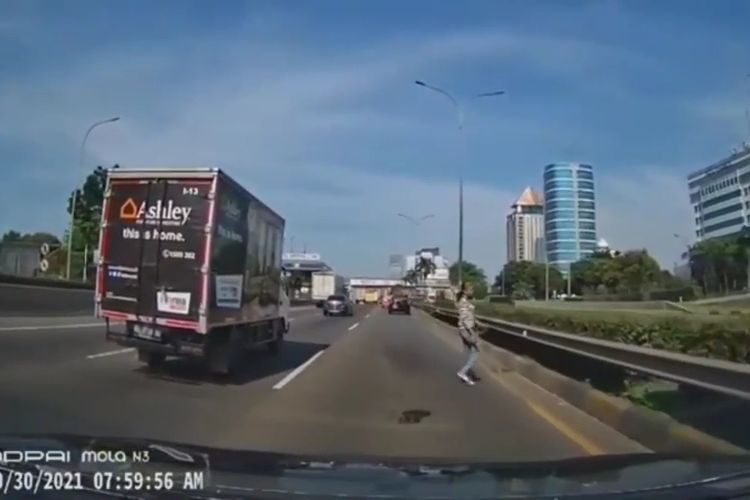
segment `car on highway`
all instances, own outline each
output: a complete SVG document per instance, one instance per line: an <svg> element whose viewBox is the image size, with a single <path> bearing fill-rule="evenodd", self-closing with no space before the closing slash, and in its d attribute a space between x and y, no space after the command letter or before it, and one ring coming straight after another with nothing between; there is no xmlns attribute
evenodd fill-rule
<svg viewBox="0 0 750 500"><path fill-rule="evenodd" d="M382 300L381 303L382 308L384 309L388 309L392 299L393 298L389 295L385 295Z"/></svg>
<svg viewBox="0 0 750 500"><path fill-rule="evenodd" d="M392 314L396 312L404 313L410 315L411 308L408 296L397 296L392 298L388 307L388 313Z"/></svg>
<svg viewBox="0 0 750 500"><path fill-rule="evenodd" d="M348 297L344 295L330 295L325 301L323 305L323 315L328 316L338 315L345 316L353 316L354 312L354 308L352 303Z"/></svg>

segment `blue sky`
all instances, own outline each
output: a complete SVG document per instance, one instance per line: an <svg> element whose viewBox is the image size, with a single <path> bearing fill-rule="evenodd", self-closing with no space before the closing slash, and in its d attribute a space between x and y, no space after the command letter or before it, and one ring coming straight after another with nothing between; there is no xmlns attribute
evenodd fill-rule
<svg viewBox="0 0 750 500"><path fill-rule="evenodd" d="M466 177L466 256L495 276L505 258L505 214L526 185L540 187L542 168L553 160L590 162L596 168L599 233L617 248L648 248L664 267L670 267L683 246L671 233L692 234L685 175L722 157L750 136L743 113L750 104L750 47L750 3L743 1L495 1L449 2L415 1L207 2L203 1L43 2L5 0L0 6L0 149L6 175L0 189L0 229L64 231L66 194L84 175L77 158L81 136L91 122L119 114L122 121L96 129L86 145L85 169L98 165L147 166L217 165L225 169L287 218L287 238L299 250L317 251L343 274L385 275L389 254L435 244L455 259L456 171L462 163ZM508 95L472 102L467 109L465 130L459 135L448 101L411 83L418 78L465 96L500 88ZM395 216L396 212L437 215L416 231Z"/></svg>

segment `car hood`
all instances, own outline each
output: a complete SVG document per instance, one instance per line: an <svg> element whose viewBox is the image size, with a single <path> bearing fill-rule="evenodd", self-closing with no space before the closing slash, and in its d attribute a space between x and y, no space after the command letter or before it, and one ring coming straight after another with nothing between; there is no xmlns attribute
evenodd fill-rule
<svg viewBox="0 0 750 500"><path fill-rule="evenodd" d="M28 435L24 436L0 436L0 468L73 470L88 474L98 471L140 471L144 473L173 471L178 485L183 474L200 471L204 472L205 484L202 490L189 492L190 497L221 498L325 498L336 496L359 498L415 498L420 499L499 498L617 498L698 498L750 491L750 456L702 457L653 454L594 456L555 461L511 463L459 463L433 459L415 460L379 459L375 457L301 456L268 452L213 448L163 441L59 435ZM9 460L12 456L8 450L63 451L69 453L70 462L39 458L22 462ZM120 453L129 460L94 464L81 462L84 451L106 451L114 458ZM129 457L144 451L148 451L148 462L135 464ZM187 492L175 491L171 495L182 496ZM161 492L153 498L164 498L166 494Z"/></svg>

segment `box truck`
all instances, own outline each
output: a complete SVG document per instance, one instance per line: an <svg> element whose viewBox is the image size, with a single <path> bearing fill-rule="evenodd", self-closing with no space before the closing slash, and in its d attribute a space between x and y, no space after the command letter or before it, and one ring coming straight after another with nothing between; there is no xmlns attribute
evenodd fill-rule
<svg viewBox="0 0 750 500"><path fill-rule="evenodd" d="M272 354L278 353L288 328L288 300L281 285L281 255L285 220L223 172L215 168L109 170L103 205L95 296L96 315L106 320L107 338L119 344L136 348L140 360L152 367L160 365L167 356L194 357L204 359L214 373L233 374L241 363L243 350L265 343Z"/></svg>
<svg viewBox="0 0 750 500"><path fill-rule="evenodd" d="M331 271L319 271L312 273L311 283L312 293L311 295L313 300L318 301L325 301L330 295L341 294L345 291L345 279Z"/></svg>

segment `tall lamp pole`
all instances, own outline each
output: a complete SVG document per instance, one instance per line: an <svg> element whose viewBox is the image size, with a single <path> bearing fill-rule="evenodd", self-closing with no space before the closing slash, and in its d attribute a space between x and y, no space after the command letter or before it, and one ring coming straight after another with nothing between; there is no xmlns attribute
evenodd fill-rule
<svg viewBox="0 0 750 500"><path fill-rule="evenodd" d="M746 264L747 292L750 292L750 226L744 225L739 239L741 244L741 245L745 247L746 257Z"/></svg>
<svg viewBox="0 0 750 500"><path fill-rule="evenodd" d="M68 238L66 270L66 277L69 281L71 278L71 269L72 247L74 231L75 217L77 202L77 187L73 192L71 210L71 218ZM121 117L114 117L112 118L96 122L90 125L83 137L81 144L79 156L79 166L81 171L83 171L84 161L85 145L88 138L93 129L101 125L118 121Z"/></svg>
<svg viewBox="0 0 750 500"><path fill-rule="evenodd" d="M460 286L462 282L463 252L463 213L464 209L463 196L463 160L459 166L459 224L458 247L458 285ZM452 104L456 113L457 123L457 128L459 132L463 130L464 116L464 108L463 103L454 98L450 93L442 89L428 84L420 80L415 80L415 84L426 88L436 92L446 97ZM500 90L498 91L488 92L474 95L471 99L475 99L503 95L506 91Z"/></svg>

